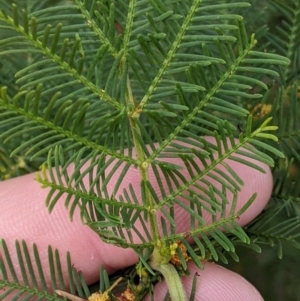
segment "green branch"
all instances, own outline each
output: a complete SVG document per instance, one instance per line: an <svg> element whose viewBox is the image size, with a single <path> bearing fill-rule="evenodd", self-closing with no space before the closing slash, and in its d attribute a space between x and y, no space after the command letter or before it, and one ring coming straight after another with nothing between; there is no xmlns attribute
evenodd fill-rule
<svg viewBox="0 0 300 301"><path fill-rule="evenodd" d="M58 65L70 75L77 79L81 83L101 99L105 100L107 103L111 104L114 108L119 109L123 109L122 105L106 93L105 90L101 89L94 84L88 79L71 66L66 62L62 60L60 56L52 52L51 48L46 47L43 42L40 42L34 35L29 33L20 25L16 25L13 19L8 16L0 13L0 20L8 24L17 32L22 34L35 48L40 50L43 54L51 58L53 62L57 63ZM19 51L17 49L10 51ZM36 26L36 22L34 22L34 26ZM31 50L26 50L29 52Z"/></svg>
<svg viewBox="0 0 300 301"><path fill-rule="evenodd" d="M174 57L181 43L183 38L191 23L196 12L197 7L198 7L203 0L198 0L193 3L183 23L180 28L175 40L171 46L169 51L161 65L161 66L152 82L141 101L139 105L140 109L143 109L148 102L153 93L157 87L157 86L161 80L166 70L170 64Z"/></svg>

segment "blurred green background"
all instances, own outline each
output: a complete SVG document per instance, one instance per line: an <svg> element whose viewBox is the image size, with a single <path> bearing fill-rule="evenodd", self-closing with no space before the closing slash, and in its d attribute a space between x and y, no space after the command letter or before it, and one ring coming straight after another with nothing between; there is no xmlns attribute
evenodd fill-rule
<svg viewBox="0 0 300 301"><path fill-rule="evenodd" d="M274 249L270 247L264 247L261 254L256 253L248 249L241 247L237 248L237 253L241 260L237 263L232 260L230 260L229 264L223 266L236 272L244 277L256 287L266 301L295 301L300 300L300 257L299 250L289 245L284 245L284 251L283 258L279 259Z"/></svg>

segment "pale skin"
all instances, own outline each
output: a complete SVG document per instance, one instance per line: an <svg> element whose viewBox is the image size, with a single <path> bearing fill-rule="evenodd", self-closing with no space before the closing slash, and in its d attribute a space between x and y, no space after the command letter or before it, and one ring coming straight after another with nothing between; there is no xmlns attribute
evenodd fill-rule
<svg viewBox="0 0 300 301"><path fill-rule="evenodd" d="M67 211L63 205L63 201L58 203L51 215L48 214L44 201L48 193L48 189L41 189L40 184L34 180L35 173L8 180L0 183L0 237L5 239L13 255L13 261L17 260L13 252L15 239L25 240L29 246L36 242L42 259L42 264L47 265L47 245L59 249L61 256L70 250L73 264L76 268L84 273L86 280L89 284L99 281L99 268L102 264L110 274L118 270L137 263L137 257L131 249L124 249L103 243L95 233L86 226L82 225L78 214L74 217L74 221L70 222ZM189 269L192 275L199 274L196 300L204 301L256 301L263 300L257 290L241 276L216 264L206 262L204 271L200 270L193 263L189 263ZM246 224L257 216L266 205L270 197L272 189L272 176L269 168L261 164L266 171L266 175L243 165L234 162L230 165L244 181L245 185L238 199L240 208L254 192L258 193L256 200L237 222L242 225ZM167 290L165 283L159 283L155 289L155 300L162 300ZM125 180L138 187L137 169L130 169ZM192 283L192 277L183 277L183 283L189 296ZM188 224L183 216L182 225Z"/></svg>

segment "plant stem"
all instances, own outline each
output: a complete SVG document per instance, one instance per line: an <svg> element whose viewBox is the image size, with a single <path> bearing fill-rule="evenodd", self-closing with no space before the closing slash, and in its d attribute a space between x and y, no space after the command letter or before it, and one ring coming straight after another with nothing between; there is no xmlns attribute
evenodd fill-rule
<svg viewBox="0 0 300 301"><path fill-rule="evenodd" d="M139 169L141 178L143 182L144 188L145 201L149 209L149 219L151 232L154 243L154 249L150 263L150 267L160 272L164 277L168 287L172 301L185 301L187 300L184 288L180 278L174 266L168 263L170 258L168 255L161 255L163 254L162 250L166 248L161 242L156 219L156 212L151 194L146 184L149 178L148 170L149 164L143 150L137 135L141 133L136 121L140 116L141 112L136 109L131 89L129 78L127 76L126 101L129 107L132 111L128 112L129 119L132 131L133 139L137 155L137 159L139 163Z"/></svg>
<svg viewBox="0 0 300 301"><path fill-rule="evenodd" d="M172 301L187 301L186 293L181 280L180 276L179 276L177 271L173 265L168 263L163 263L164 258L160 255L159 250L155 247L153 254L152 260L150 262L150 267L158 271L163 275L169 290L170 296Z"/></svg>
<svg viewBox="0 0 300 301"><path fill-rule="evenodd" d="M139 163L139 169L141 178L143 182L145 194L145 201L148 206L149 210L149 219L152 237L155 242L155 244L160 245L160 238L156 218L156 211L154 208L154 204L152 198L151 193L145 183L149 180L148 169L149 164L146 160L145 155L138 138L137 135L140 134L140 130L135 120L140 117L140 113L135 109L135 105L130 84L129 78L127 76L126 102L132 110L128 115L132 131L133 139L137 155L137 160Z"/></svg>

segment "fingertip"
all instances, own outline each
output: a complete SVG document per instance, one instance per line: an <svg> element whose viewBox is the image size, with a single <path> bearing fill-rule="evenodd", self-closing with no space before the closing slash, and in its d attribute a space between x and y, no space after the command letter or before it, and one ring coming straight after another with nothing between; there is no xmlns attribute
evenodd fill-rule
<svg viewBox="0 0 300 301"><path fill-rule="evenodd" d="M195 300L200 301L242 301L263 301L262 297L255 287L238 274L213 263L207 262L204 265L204 270L200 270L194 263L189 263L188 266L191 276L183 276L183 281L188 297L190 296L192 288L193 278L195 274L197 278L197 283L195 295ZM154 300L163 300L168 290L164 282L160 282L155 286L154 293ZM150 300L149 295L145 300Z"/></svg>
<svg viewBox="0 0 300 301"><path fill-rule="evenodd" d="M196 296L196 300L215 301L215 300L222 301L262 301L263 299L257 289L245 279L243 277L236 273L213 263L207 262L204 265L204 270L201 270L192 263L189 265L190 271L193 276L197 272L199 276ZM187 285L191 283L188 279L184 279L184 283ZM189 288L191 291L191 284ZM204 294L205 298L202 297Z"/></svg>
<svg viewBox="0 0 300 301"><path fill-rule="evenodd" d="M47 281L50 282L48 260L48 245L59 251L63 274L67 276L66 255L70 251L72 264L76 269L81 271L89 284L95 282L99 277L100 266L103 265L108 272L112 273L129 265L136 263L138 260L137 256L132 249L125 249L104 243L96 233L91 230L88 226L82 224L80 219L79 210L75 211L73 222L70 221L68 209L64 205L65 196L64 195L54 208L50 215L45 205L45 200L48 193L48 189L41 189L40 184L34 181L34 174L30 174L0 183L1 202L0 235L1 239L5 239L16 267L16 271L20 274L15 247L15 240L25 241L31 254L33 244L36 244L42 265L46 272Z"/></svg>

